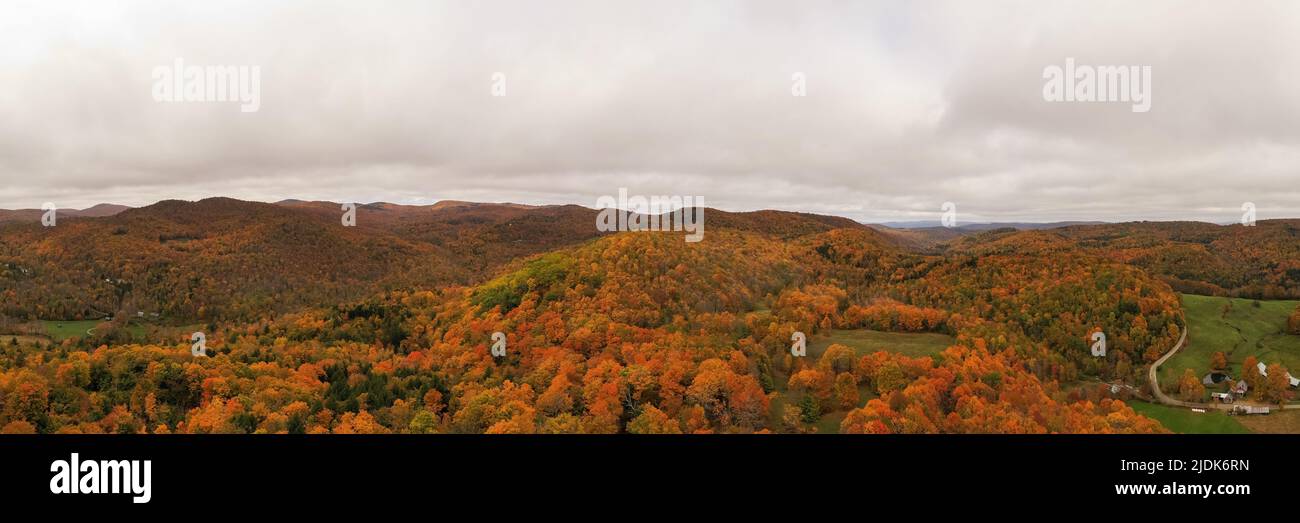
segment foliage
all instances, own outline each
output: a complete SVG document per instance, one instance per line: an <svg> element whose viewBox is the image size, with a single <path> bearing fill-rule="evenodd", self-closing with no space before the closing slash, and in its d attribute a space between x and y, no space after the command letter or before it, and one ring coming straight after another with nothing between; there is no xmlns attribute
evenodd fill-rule
<svg viewBox="0 0 1300 523"><path fill-rule="evenodd" d="M596 237L580 210L546 210L550 237L516 248L529 236L508 232L528 210L465 211L463 224L405 215L379 219L369 230L336 232L337 215L303 220L300 209L248 207L259 219L255 227L215 203L196 206L173 204L148 213L173 212L166 219L129 212L112 221L122 235L89 221L72 221L57 241L36 240L32 230L4 237L2 261L50 270L8 292L3 305L26 316L87 314L96 307L153 307L185 319L208 320L208 357L191 357L188 339L154 345L111 339L93 347L84 338L6 348L0 373L0 428L42 432L197 433L749 433L770 430L808 431L820 421L838 421L841 433L1004 432L1161 432L1160 425L1099 392L1066 391L1060 384L1088 376L1132 381L1177 339L1180 305L1170 286L1133 266L1043 232L997 233L960 239L942 253L913 250L872 229L833 219L778 213L719 214L702 243L685 243L680 234L631 232ZM859 329L942 336L942 346L907 354L832 344L804 359L789 354L792 332L818 336ZM1089 355L1087 336L1098 328L1107 334L1111 353L1103 361ZM491 335L500 330L508 339L506 357L490 355ZM105 240L112 242L83 252L72 248L75 238ZM25 309L23 299L43 292L52 298ZM57 287L53 274L69 276L72 288ZM97 284L106 275L131 287ZM497 246L504 259L485 261ZM36 255L19 252L40 242Z"/></svg>

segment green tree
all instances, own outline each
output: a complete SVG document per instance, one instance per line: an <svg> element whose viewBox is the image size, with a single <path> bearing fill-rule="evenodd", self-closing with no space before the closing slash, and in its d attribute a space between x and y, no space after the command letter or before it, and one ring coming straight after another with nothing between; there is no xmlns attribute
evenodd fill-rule
<svg viewBox="0 0 1300 523"><path fill-rule="evenodd" d="M412 418L408 427L412 433L419 434L431 434L436 432L438 422L433 413L427 410L422 410Z"/></svg>
<svg viewBox="0 0 1300 523"><path fill-rule="evenodd" d="M822 414L820 405L814 397L810 394L804 394L799 403L801 420L806 424L812 424L817 423L820 419Z"/></svg>

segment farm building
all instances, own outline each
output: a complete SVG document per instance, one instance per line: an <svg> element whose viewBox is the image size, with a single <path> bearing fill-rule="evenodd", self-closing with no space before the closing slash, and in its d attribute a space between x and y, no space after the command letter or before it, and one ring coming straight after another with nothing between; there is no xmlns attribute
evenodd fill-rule
<svg viewBox="0 0 1300 523"><path fill-rule="evenodd" d="M1244 415L1261 414L1266 415L1270 413L1270 407L1263 406L1235 405L1229 414Z"/></svg>
<svg viewBox="0 0 1300 523"><path fill-rule="evenodd" d="M1211 393L1211 397L1222 403L1233 403L1235 400L1235 396L1231 393L1224 393L1214 392L1216 393Z"/></svg>

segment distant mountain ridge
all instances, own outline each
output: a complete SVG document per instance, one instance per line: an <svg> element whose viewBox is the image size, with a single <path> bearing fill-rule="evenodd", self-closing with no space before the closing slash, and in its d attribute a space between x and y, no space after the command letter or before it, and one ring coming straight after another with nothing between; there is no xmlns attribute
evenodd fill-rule
<svg viewBox="0 0 1300 523"><path fill-rule="evenodd" d="M1061 221L1057 222L987 222L959 224L953 229L972 231L977 231L1010 228L1020 230L1033 230L1052 229L1080 225L1099 225L1109 223L1102 221ZM937 220L924 220L922 221L905 221L883 222L876 225L899 229L911 229L943 227L942 223Z"/></svg>
<svg viewBox="0 0 1300 523"><path fill-rule="evenodd" d="M965 232L994 230L999 229L1032 230L1054 229L1084 225L1101 225L1131 223L1204 223L1221 226L1235 225L1237 222L1208 222L1181 220L1141 220L1117 222L1097 220L1075 220L1048 222L983 222L959 223L956 227L945 228L939 220L923 220L875 222L859 222L840 216L770 209L755 211L732 212L710 209L714 213L760 216L764 213L788 213L810 217L828 224L849 222L874 228L903 229L935 229L942 228ZM480 202L447 199L428 204L403 204L380 201L365 203L357 203L358 209L381 210L404 213L432 210L463 209L516 209L521 210L563 207L567 206L589 208L579 204L561 204L539 205L504 202ZM136 207L107 203L101 203L84 209L58 209L59 217L103 217L112 216ZM252 203L265 203L284 207L314 209L337 213L344 202L320 200L306 200L290 198L272 202L249 201ZM38 209L25 208L21 209L0 209L0 222L13 221L38 221L45 211ZM234 199L214 196L203 200L220 199ZM183 201L179 200L162 200L146 207L165 201Z"/></svg>
<svg viewBox="0 0 1300 523"><path fill-rule="evenodd" d="M105 217L115 215L131 208L123 205L102 203L83 209L58 209L56 216L61 217ZM0 222L13 221L39 221L46 212L40 209L20 209L10 210L0 209Z"/></svg>

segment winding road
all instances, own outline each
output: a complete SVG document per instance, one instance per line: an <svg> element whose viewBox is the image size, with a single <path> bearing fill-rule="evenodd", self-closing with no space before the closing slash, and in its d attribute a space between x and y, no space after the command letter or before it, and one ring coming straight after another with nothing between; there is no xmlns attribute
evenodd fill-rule
<svg viewBox="0 0 1300 523"><path fill-rule="evenodd" d="M1180 337L1175 345L1155 362L1149 368L1148 377L1154 396L1159 402L1169 405L1186 407L1207 408L1219 408L1219 404L1211 404L1187 402L1175 399L1166 395L1160 387L1158 381L1158 368L1174 355L1182 348L1186 341L1188 329L1186 326L1186 321L1184 318L1184 326L1181 330ZM1228 405L1222 404L1223 407L1231 408Z"/></svg>

